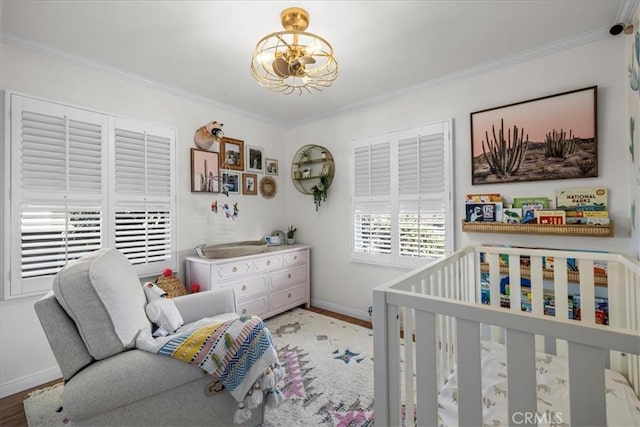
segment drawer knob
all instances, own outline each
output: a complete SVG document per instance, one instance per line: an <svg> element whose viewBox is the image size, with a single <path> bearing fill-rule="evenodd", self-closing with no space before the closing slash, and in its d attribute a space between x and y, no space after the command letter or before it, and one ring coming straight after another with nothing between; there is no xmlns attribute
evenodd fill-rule
<svg viewBox="0 0 640 427"><path fill-rule="evenodd" d="M292 276L290 272L288 275L289 280L290 279L291 279Z"/></svg>
<svg viewBox="0 0 640 427"><path fill-rule="evenodd" d="M235 272L237 272L237 267L233 267L232 271Z"/></svg>
<svg viewBox="0 0 640 427"><path fill-rule="evenodd" d="M290 299L292 295L291 293L288 293L288 298Z"/></svg>
<svg viewBox="0 0 640 427"><path fill-rule="evenodd" d="M247 313L247 309L245 307L242 311L242 314L246 314Z"/></svg>
<svg viewBox="0 0 640 427"><path fill-rule="evenodd" d="M297 255L294 255L293 259L296 260L297 260Z"/></svg>
<svg viewBox="0 0 640 427"><path fill-rule="evenodd" d="M266 264L269 265L271 264L270 260L268 260Z"/></svg>
<svg viewBox="0 0 640 427"><path fill-rule="evenodd" d="M247 289L246 285L243 285L241 289L242 291L246 291Z"/></svg>

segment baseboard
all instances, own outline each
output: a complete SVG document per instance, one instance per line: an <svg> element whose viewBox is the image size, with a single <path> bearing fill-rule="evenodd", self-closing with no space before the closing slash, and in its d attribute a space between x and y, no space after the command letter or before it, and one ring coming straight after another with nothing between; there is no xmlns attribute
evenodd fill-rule
<svg viewBox="0 0 640 427"><path fill-rule="evenodd" d="M371 318L367 312L356 310L352 308L316 299L312 298L311 301L311 306L335 312L344 315L349 316L360 319L366 321L371 321Z"/></svg>
<svg viewBox="0 0 640 427"><path fill-rule="evenodd" d="M19 378L0 384L0 398L4 398L12 395L63 377L59 367L55 367L33 374Z"/></svg>

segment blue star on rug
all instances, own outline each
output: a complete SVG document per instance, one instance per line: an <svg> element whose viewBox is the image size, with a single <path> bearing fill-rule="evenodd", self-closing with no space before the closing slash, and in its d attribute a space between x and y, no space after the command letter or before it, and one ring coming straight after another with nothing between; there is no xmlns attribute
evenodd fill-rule
<svg viewBox="0 0 640 427"><path fill-rule="evenodd" d="M348 364L353 357L359 355L359 353L354 353L346 349L343 354L338 356L334 357L334 359L342 360L345 364ZM337 350L332 353L334 354L338 354L339 350Z"/></svg>

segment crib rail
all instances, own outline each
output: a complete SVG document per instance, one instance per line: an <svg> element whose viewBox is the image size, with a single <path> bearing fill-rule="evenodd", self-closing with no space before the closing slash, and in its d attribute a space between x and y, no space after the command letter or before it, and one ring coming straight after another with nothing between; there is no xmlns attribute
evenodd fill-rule
<svg viewBox="0 0 640 427"><path fill-rule="evenodd" d="M627 377L637 394L640 389L639 353L640 349L639 321L640 291L638 264L620 255L606 253L478 246L465 248L444 259L409 273L374 290L374 306L375 402L376 423L380 425L399 425L401 411L406 414L406 425L413 425L415 412L420 418L420 425L437 424L437 390L456 363L459 371L459 425L475 425L482 417L480 382L480 341L484 332L490 339L507 342L508 383L521 385L509 387L509 411L535 410L535 348L565 355L580 362L570 364L570 414L573 425L594 424L595 420L604 420L604 369L607 364ZM603 280L595 265L606 266L606 279L609 302L609 326L596 325L596 282ZM582 320L568 320L568 287L579 287ZM530 282L531 313L521 313L521 279L525 274ZM543 268L548 257L554 257L555 266L564 266L568 259L575 259L579 274L569 277L566 268ZM506 274L510 283L509 307L501 308L500 277ZM555 298L555 316L545 315L544 296L550 285ZM489 278L487 305L482 304L481 272L488 272ZM586 375L595 371L592 366L601 367L602 375ZM602 390L602 395L594 400L594 390ZM521 259L526 258L528 266L523 270ZM532 383L534 388L521 386Z"/></svg>

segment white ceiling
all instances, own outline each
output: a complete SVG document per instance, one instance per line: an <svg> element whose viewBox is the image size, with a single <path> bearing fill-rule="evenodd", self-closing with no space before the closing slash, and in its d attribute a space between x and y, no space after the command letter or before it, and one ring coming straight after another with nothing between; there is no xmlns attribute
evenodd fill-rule
<svg viewBox="0 0 640 427"><path fill-rule="evenodd" d="M145 81L286 126L324 116L438 80L497 65L608 35L608 28L618 20L629 1L617 0L417 1L61 1L1 0L1 31L3 41L33 48L45 53L64 54L67 58L109 68L135 80ZM324 37L333 45L339 66L339 75L333 86L320 93L287 96L262 89L250 75L251 54L257 41L268 33L281 30L279 15L283 9L291 6L304 7L311 15L309 31Z"/></svg>

